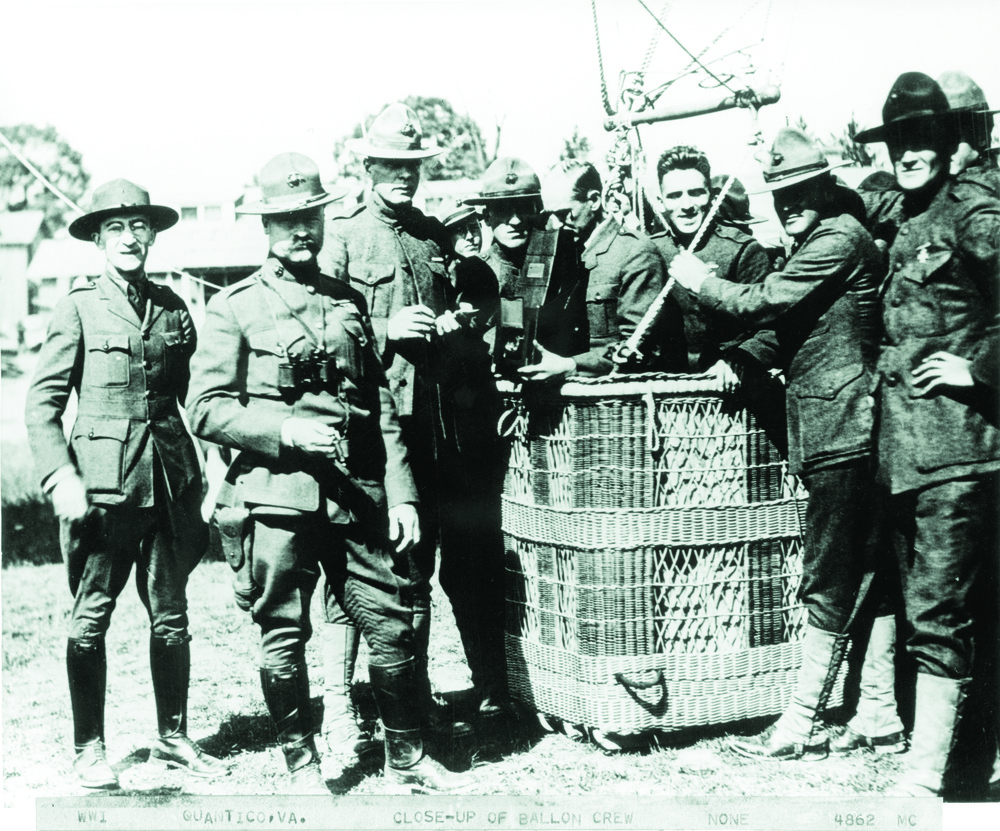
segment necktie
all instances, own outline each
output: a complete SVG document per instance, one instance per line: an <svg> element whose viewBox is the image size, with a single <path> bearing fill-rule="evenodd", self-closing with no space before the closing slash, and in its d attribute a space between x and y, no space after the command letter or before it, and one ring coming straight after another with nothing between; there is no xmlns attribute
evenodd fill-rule
<svg viewBox="0 0 1000 831"><path fill-rule="evenodd" d="M134 284L129 283L127 289L127 296L131 306L137 315L140 321L144 319L145 309L145 298L144 293L141 288Z"/></svg>

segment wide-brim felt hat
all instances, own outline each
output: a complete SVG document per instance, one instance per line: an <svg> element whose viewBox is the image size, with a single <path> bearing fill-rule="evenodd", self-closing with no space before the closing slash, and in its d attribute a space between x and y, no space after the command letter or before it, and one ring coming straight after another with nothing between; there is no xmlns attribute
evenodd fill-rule
<svg viewBox="0 0 1000 831"><path fill-rule="evenodd" d="M484 173L480 194L463 200L465 205L482 205L497 201L525 198L541 198L541 183L539 177L527 163L516 157L502 157L495 160Z"/></svg>
<svg viewBox="0 0 1000 831"><path fill-rule="evenodd" d="M936 81L944 93L952 110L956 112L986 116L1000 112L1000 109L991 109L982 90L976 82L964 72L956 70L951 70L943 73Z"/></svg>
<svg viewBox="0 0 1000 831"><path fill-rule="evenodd" d="M719 218L724 221L733 222L741 224L760 224L766 222L766 218L755 215L750 212L750 204L749 195L741 181L737 177L732 177L732 183L719 210ZM712 188L717 192L721 191L730 177L726 174L712 176L711 182Z"/></svg>
<svg viewBox="0 0 1000 831"><path fill-rule="evenodd" d="M828 160L820 145L803 132L793 128L782 128L776 135L763 171L764 185L753 193L766 193L792 186L851 163L850 161L842 161L832 164Z"/></svg>
<svg viewBox="0 0 1000 831"><path fill-rule="evenodd" d="M883 125L861 131L854 136L854 141L860 143L884 142L891 133L902 129L930 124L939 124L953 128L958 124L956 111L952 109L947 97L939 84L928 75L918 72L907 72L899 76L890 91L882 110Z"/></svg>
<svg viewBox="0 0 1000 831"><path fill-rule="evenodd" d="M69 227L69 233L78 240L89 241L105 219L121 213L140 212L147 217L152 228L158 232L172 227L180 219L177 211L169 207L151 204L148 192L134 183L124 179L117 179L101 185L94 192L90 211L74 220Z"/></svg>
<svg viewBox="0 0 1000 831"><path fill-rule="evenodd" d="M261 200L238 206L235 212L241 214L268 215L288 213L318 207L343 198L351 191L346 187L332 187L329 192L322 186L318 166L308 157L292 151L273 157L261 170L258 181L262 196Z"/></svg>
<svg viewBox="0 0 1000 831"><path fill-rule="evenodd" d="M443 148L431 144L425 145L423 141L423 133L418 117L413 109L402 103L396 103L390 105L376 117L364 136L360 138L350 139L345 142L347 148L356 154L365 157L401 160L430 158L445 152Z"/></svg>

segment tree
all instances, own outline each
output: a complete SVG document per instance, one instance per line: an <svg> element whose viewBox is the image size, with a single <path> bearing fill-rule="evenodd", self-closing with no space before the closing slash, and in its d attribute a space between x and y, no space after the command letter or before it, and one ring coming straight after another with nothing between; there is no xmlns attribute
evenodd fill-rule
<svg viewBox="0 0 1000 831"><path fill-rule="evenodd" d="M71 147L52 126L40 127L30 124L21 124L10 127L0 128L7 139L46 179L72 201L79 202L89 186L90 176L82 166L82 154ZM46 225L50 233L68 224L72 210L54 194L4 146L0 144L0 210L11 208L42 209L45 213Z"/></svg>
<svg viewBox="0 0 1000 831"><path fill-rule="evenodd" d="M495 157L495 150L499 143L501 123L497 123L492 155L488 154L482 132L478 124L467 115L457 113L452 105L443 98L417 96L409 96L402 102L414 110L420 123L426 143L433 143L445 148L446 152L425 162L422 176L427 180L478 179ZM358 124L351 135L335 143L333 156L341 176L363 179L362 160L345 148L349 138L362 138L362 126ZM367 131L376 116L377 112L366 119L365 126Z"/></svg>
<svg viewBox="0 0 1000 831"><path fill-rule="evenodd" d="M572 159L578 159L582 161L586 161L590 151L590 146L588 138L580 134L578 125L574 125L572 135L568 138L564 139L564 147L560 154L560 161Z"/></svg>
<svg viewBox="0 0 1000 831"><path fill-rule="evenodd" d="M831 138L845 160L849 160L861 167L874 167L875 158L873 154L869 152L867 145L856 143L853 138L861 129L853 113L851 118L840 135L832 134Z"/></svg>

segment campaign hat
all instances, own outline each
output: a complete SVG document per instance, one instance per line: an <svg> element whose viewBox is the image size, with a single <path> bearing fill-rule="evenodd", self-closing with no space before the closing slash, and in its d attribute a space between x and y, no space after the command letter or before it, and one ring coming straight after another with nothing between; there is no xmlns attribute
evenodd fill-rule
<svg viewBox="0 0 1000 831"><path fill-rule="evenodd" d="M883 125L861 131L854 136L854 141L860 143L883 142L892 131L924 124L945 124L952 128L957 125L956 115L940 85L928 75L918 72L907 72L899 76L890 91L882 110Z"/></svg>
<svg viewBox="0 0 1000 831"><path fill-rule="evenodd" d="M754 193L764 193L792 186L850 163L846 161L830 164L821 146L802 131L787 127L778 131L769 153L763 173L764 185Z"/></svg>
<svg viewBox="0 0 1000 831"><path fill-rule="evenodd" d="M349 187L334 187L328 192L321 183L319 169L309 157L295 152L286 152L276 156L266 163L259 174L258 181L262 196L261 200L238 206L236 212L242 214L270 215L294 212L320 206L341 199L349 193Z"/></svg>
<svg viewBox="0 0 1000 831"><path fill-rule="evenodd" d="M345 142L348 149L360 156L385 159L402 160L430 158L444 152L444 148L424 144L422 128L414 110L403 103L392 103L377 116L362 138L350 139Z"/></svg>
<svg viewBox="0 0 1000 831"><path fill-rule="evenodd" d="M101 223L106 219L118 214L133 212L140 212L147 216L151 226L157 232L170 228L178 221L179 215L177 211L169 207L151 204L148 192L139 186L125 179L116 179L99 186L93 193L90 211L74 220L69 227L69 233L78 240L90 241L93 233L99 231Z"/></svg>
<svg viewBox="0 0 1000 831"><path fill-rule="evenodd" d="M950 70L943 73L936 81L944 93L952 110L986 115L1000 112L997 108L991 110L982 90L970 76L960 70Z"/></svg>
<svg viewBox="0 0 1000 831"><path fill-rule="evenodd" d="M482 205L497 201L524 198L541 197L541 183L539 177L527 163L516 157L502 157L497 159L488 167L483 176L480 195L463 200L465 205Z"/></svg>
<svg viewBox="0 0 1000 831"><path fill-rule="evenodd" d="M767 221L766 219L752 214L750 210L750 203L749 196L742 182L737 177L732 177L732 182L720 208L719 215L721 219L729 222L743 224L759 224ZM711 183L712 187L716 192L720 191L730 177L726 174L712 176Z"/></svg>

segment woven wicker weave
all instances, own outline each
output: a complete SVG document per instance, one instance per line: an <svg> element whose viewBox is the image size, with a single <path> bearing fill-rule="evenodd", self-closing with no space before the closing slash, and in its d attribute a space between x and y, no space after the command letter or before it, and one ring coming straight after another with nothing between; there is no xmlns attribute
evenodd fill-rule
<svg viewBox="0 0 1000 831"><path fill-rule="evenodd" d="M628 733L650 728L675 729L778 713L787 705L798 666L805 611L795 597L801 575L801 528L806 496L738 396L722 394L713 375L640 375L564 384L561 389L524 396L509 386L503 389L512 410L512 449L503 502L507 576L507 654L513 695L539 712L608 732Z"/></svg>

